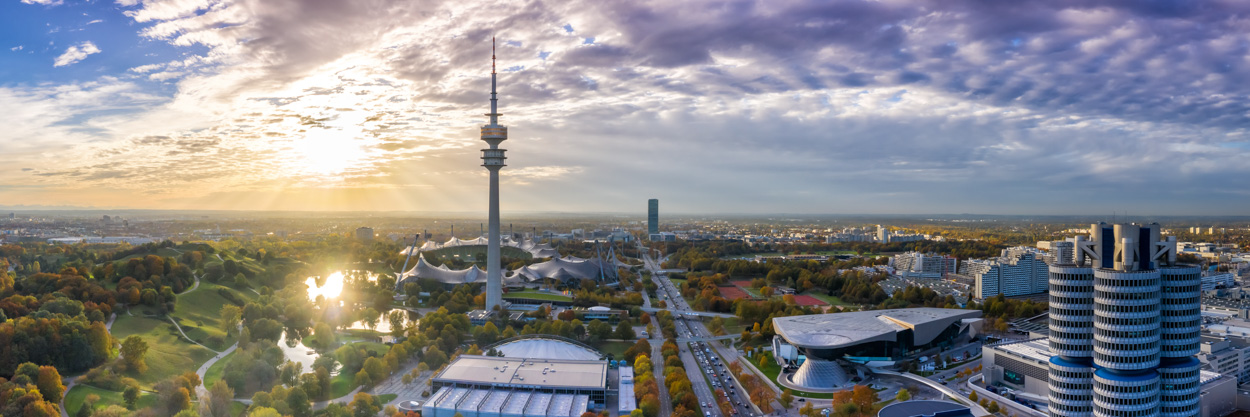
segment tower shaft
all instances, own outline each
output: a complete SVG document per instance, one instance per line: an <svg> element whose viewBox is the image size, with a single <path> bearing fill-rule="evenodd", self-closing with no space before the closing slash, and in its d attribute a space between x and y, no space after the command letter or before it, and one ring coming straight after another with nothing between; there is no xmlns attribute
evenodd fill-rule
<svg viewBox="0 0 1250 417"><path fill-rule="evenodd" d="M486 310L492 310L502 304L502 275L500 245L499 170L505 166L505 149L498 148L500 144L507 139L507 127L498 124L498 120L497 93L496 89L497 81L495 69L494 40L492 37L492 61L490 111L487 115L490 123L481 127L481 139L489 145L488 149L483 149L482 164L489 172L488 246L487 259L487 279L485 305Z"/></svg>

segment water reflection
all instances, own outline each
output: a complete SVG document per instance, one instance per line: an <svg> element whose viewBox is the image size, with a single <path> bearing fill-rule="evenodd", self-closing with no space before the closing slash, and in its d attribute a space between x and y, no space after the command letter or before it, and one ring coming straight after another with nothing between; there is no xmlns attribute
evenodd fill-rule
<svg viewBox="0 0 1250 417"><path fill-rule="evenodd" d="M308 295L309 299L315 301L319 295L324 299L333 299L339 297L342 293L346 281L350 278L358 279L363 278L371 282L376 282L378 278L378 274L367 271L353 270L347 271L336 271L324 277L318 276L308 277L305 282L308 287Z"/></svg>
<svg viewBox="0 0 1250 417"><path fill-rule="evenodd" d="M306 372L312 369L315 361L320 355L314 350L304 345L301 340L291 340L292 344L288 344L287 335L287 331L283 333L277 344L277 345L283 352L286 358L291 361L301 363Z"/></svg>

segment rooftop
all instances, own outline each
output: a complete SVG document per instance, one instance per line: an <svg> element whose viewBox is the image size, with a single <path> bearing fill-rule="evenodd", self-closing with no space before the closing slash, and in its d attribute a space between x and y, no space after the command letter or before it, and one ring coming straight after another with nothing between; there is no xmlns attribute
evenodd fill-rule
<svg viewBox="0 0 1250 417"><path fill-rule="evenodd" d="M439 381L497 386L510 386L585 389L605 389L608 367L606 361L593 360L537 359L529 359L468 355L461 355L434 378Z"/></svg>
<svg viewBox="0 0 1250 417"><path fill-rule="evenodd" d="M938 413L942 413L945 416L972 416L970 409L968 407L961 404L949 401L919 400L908 401L891 404L881 409L878 413L878 417L902 417L933 416ZM958 412L963 410L963 414Z"/></svg>
<svg viewBox="0 0 1250 417"><path fill-rule="evenodd" d="M1034 339L1026 341L989 346L988 348L1003 352L1007 352L1019 357L1041 363L1041 366L1049 366L1045 364L1050 362L1051 356L1048 345L1047 339ZM1218 373L1207 370L1200 370L1200 377L1201 385L1214 381L1223 377L1223 375Z"/></svg>
<svg viewBox="0 0 1250 417"><path fill-rule="evenodd" d="M977 310L930 308L897 309L783 317L773 318L774 330L792 344L800 347L828 349L875 341L896 341L897 333L907 329L914 329L916 345L928 343L949 325L963 319L981 317L981 312Z"/></svg>
<svg viewBox="0 0 1250 417"><path fill-rule="evenodd" d="M502 344L494 347L504 356L509 358L548 359L565 359L589 361L594 361L600 359L602 355L598 352L572 343L550 339L533 338L518 340Z"/></svg>

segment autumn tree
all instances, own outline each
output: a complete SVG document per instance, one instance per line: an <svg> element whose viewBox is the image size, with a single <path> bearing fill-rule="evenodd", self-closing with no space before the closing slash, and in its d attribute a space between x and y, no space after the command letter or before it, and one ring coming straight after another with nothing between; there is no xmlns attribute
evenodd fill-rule
<svg viewBox="0 0 1250 417"><path fill-rule="evenodd" d="M784 409L789 409L794 401L794 397L790 389L784 389L778 400Z"/></svg>
<svg viewBox="0 0 1250 417"><path fill-rule="evenodd" d="M148 349L148 344L140 337L132 335L122 341L121 355L126 369L134 373L139 374L146 372L147 368L145 361L145 356Z"/></svg>
<svg viewBox="0 0 1250 417"><path fill-rule="evenodd" d="M876 402L878 402L877 391L865 385L857 385L853 387L852 396L852 402L861 410L871 410Z"/></svg>

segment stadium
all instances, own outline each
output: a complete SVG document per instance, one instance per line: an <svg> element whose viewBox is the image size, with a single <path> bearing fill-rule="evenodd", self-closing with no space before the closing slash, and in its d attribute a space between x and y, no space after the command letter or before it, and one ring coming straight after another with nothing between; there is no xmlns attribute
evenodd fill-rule
<svg viewBox="0 0 1250 417"><path fill-rule="evenodd" d="M975 334L981 312L977 310L930 308L910 308L773 318L773 328L777 335L772 342L777 360L782 367L798 366L797 371L787 377L793 385L815 390L825 390L846 385L852 381L837 360L873 366L889 366L900 360L935 353Z"/></svg>
<svg viewBox="0 0 1250 417"><path fill-rule="evenodd" d="M432 378L431 387L434 392L422 406L422 416L451 417L458 413L466 417L579 416L589 410L607 408L610 374L616 372L599 351L581 343L553 336L529 335L499 342L486 348L504 356L460 355Z"/></svg>
<svg viewBox="0 0 1250 417"><path fill-rule="evenodd" d="M615 259L615 252L613 248L593 259L585 259L569 256L565 258L547 244L537 244L530 240L516 241L504 238L503 247L506 256L523 255L532 259L551 258L545 261L529 265L504 274L503 285L511 287L518 287L533 283L549 282L559 285L576 285L584 279L612 285L619 281L618 268L627 268L631 266ZM459 270L451 269L444 265L434 266L425 259L424 252L454 250L458 258L464 255L471 257L473 253L485 253L487 240L483 238L468 240L453 238L446 243L438 244L428 241L419 248L409 247L399 253L406 256L404 272L398 276L397 288L408 282L420 280L433 280L448 286L486 282L486 271L475 265ZM409 263L415 255L415 264Z"/></svg>

